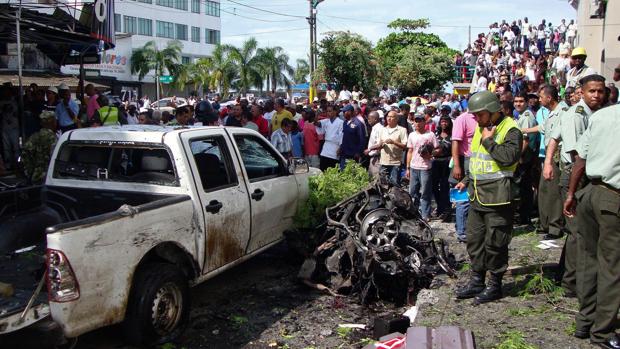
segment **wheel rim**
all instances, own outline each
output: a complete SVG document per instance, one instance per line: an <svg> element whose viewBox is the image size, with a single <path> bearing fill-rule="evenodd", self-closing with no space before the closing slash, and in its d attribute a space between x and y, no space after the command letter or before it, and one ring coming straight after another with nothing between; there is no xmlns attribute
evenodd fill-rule
<svg viewBox="0 0 620 349"><path fill-rule="evenodd" d="M152 320L153 326L156 332L161 335L167 334L173 331L181 320L183 304L182 292L178 286L172 283L167 283L159 288L155 296L152 309Z"/></svg>

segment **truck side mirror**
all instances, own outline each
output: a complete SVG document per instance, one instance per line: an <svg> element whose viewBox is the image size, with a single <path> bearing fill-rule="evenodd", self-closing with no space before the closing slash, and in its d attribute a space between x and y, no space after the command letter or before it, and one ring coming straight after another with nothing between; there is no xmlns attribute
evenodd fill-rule
<svg viewBox="0 0 620 349"><path fill-rule="evenodd" d="M292 174L301 174L308 173L309 171L309 166L305 159L301 158L292 158L288 160L289 164L289 173Z"/></svg>

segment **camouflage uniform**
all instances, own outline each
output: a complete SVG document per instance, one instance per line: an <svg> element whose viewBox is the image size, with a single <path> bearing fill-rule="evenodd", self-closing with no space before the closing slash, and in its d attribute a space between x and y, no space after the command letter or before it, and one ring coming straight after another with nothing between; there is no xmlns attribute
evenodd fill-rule
<svg viewBox="0 0 620 349"><path fill-rule="evenodd" d="M50 129L43 128L28 139L24 146L22 153L22 157L24 165L24 169L29 177L30 177L33 183L41 183L44 181L49 164L52 151L57 140L56 134Z"/></svg>

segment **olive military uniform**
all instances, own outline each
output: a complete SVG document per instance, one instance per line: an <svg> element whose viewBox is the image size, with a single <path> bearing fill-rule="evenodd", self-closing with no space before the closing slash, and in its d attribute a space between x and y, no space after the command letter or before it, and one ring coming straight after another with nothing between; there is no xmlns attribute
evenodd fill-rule
<svg viewBox="0 0 620 349"><path fill-rule="evenodd" d="M579 265L584 267L578 269L577 287L580 294L580 312L576 317L578 329L590 329L592 341L598 343L603 342L613 336L617 323L616 317L620 307L620 151L620 106L616 105L602 109L591 116L588 128L580 139L575 149L586 164L586 174L592 183L576 194L578 200L577 211L580 239Z"/></svg>
<svg viewBox="0 0 620 349"><path fill-rule="evenodd" d="M554 156L552 163L553 171L553 179L548 181L542 175L540 178L538 195L539 217L541 229L552 236L560 237L564 227L564 217L562 213L562 209L561 192L559 184L560 171L558 166L559 160L559 151ZM551 135L554 129L559 123L562 112L567 111L568 107L559 103L551 112L543 124L539 125L539 133L547 135ZM546 136L544 142L547 148L551 137Z"/></svg>
<svg viewBox="0 0 620 349"><path fill-rule="evenodd" d="M501 277L508 267L508 247L512 235L514 210L511 204L513 199L513 177L515 168L521 154L522 140L522 134L512 118L501 117L499 124L505 123L508 129L502 141L498 142L497 137L481 140L475 136L472 142L472 155L470 159L468 177L463 181L467 186L471 204L467 224L467 249L471 260L472 270L483 273L488 271L493 275ZM503 173L501 177L486 179L476 167L476 148L484 148L488 154L488 159L498 164ZM475 133L480 133L479 128Z"/></svg>
<svg viewBox="0 0 620 349"><path fill-rule="evenodd" d="M559 182L561 190L562 202L566 200L566 196L570 177L572 171L573 161L570 153L576 150L577 143L582 134L586 131L588 120L592 112L583 100L581 100L561 115L559 125L552 130L551 137L558 141L562 141L562 145L560 153L560 169L561 173ZM565 268L562 280L562 286L567 289L576 292L577 248L579 239L577 217L566 217L566 229L568 233L564 248ZM582 182L578 189L584 187Z"/></svg>
<svg viewBox="0 0 620 349"><path fill-rule="evenodd" d="M516 172L515 177L518 181L520 202L519 207L519 213L521 224L531 224L531 214L533 206L534 197L533 184L533 176L534 178L533 168L538 150L539 146L539 133L523 134L524 140L528 140L528 145L521 155L521 160ZM519 129L524 129L536 126L536 119L534 114L530 110L526 110L520 114L517 122Z"/></svg>
<svg viewBox="0 0 620 349"><path fill-rule="evenodd" d="M44 181L49 164L52 151L57 140L56 134L51 130L44 128L30 136L24 146L22 156L25 171L33 183L40 183Z"/></svg>
<svg viewBox="0 0 620 349"><path fill-rule="evenodd" d="M475 297L475 304L481 304L502 298L502 279L508 265L508 248L512 235L513 207L513 177L522 152L523 136L515 120L500 113L501 106L496 95L489 91L482 91L473 95L469 101L469 111L477 116L481 120L496 119L493 123L495 128L492 136L482 139L483 127L476 127L471 146L471 156L469 162L469 172L459 186L467 186L471 206L469 210L467 225L467 248L472 268L470 279L467 285L456 290L456 297L462 299ZM490 272L489 282L485 283L486 271Z"/></svg>

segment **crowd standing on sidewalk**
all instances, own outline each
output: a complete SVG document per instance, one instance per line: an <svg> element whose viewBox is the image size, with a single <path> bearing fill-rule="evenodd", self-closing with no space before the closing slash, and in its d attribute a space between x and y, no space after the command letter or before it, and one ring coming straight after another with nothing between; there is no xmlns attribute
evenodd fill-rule
<svg viewBox="0 0 620 349"><path fill-rule="evenodd" d="M538 216L537 229L547 239L557 239L566 234L558 278L567 296L576 296L580 305L575 335L607 348L620 348L620 340L615 334L616 318L620 305L620 164L619 144L620 116L617 87L586 65L587 53L582 47L575 47L576 27L573 20L554 25L543 20L535 25L526 18L510 22L492 23L487 34L481 33L473 44L455 58L456 64L476 66L472 94L430 93L415 97L402 96L385 85L378 91L361 91L354 85L352 93L344 86L328 86L323 98L289 101L279 98L256 100L240 98L224 107L218 96L212 101L192 97L186 106L170 100L175 113L149 109L148 96L131 103L116 105L91 85L85 87L85 99L78 104L65 84L44 89L31 85L24 99L26 140L21 155L14 89L5 84L0 91L0 110L2 122L2 171L16 167L18 157L23 155L25 172L35 182L43 180L51 149L59 135L77 128L132 124L243 127L257 131L286 158L304 157L309 165L324 170L333 167L342 169L349 160L367 167L372 177L385 176L393 185L407 186L424 220L454 221L457 241L466 244L472 267L471 278L455 293L459 299L473 298L477 305L502 298L502 278L508 266L508 249L514 224L533 225L532 217ZM451 200L451 192L467 190L468 200ZM615 70L614 81L620 81L620 66Z"/></svg>

